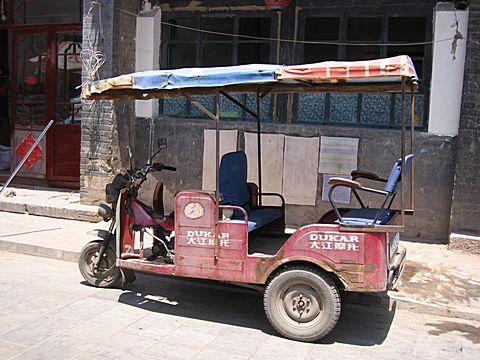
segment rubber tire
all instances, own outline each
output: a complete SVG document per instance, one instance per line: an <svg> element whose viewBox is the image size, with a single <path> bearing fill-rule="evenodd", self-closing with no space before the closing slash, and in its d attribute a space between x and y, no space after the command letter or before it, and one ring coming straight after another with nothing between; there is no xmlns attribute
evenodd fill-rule
<svg viewBox="0 0 480 360"><path fill-rule="evenodd" d="M122 281L122 275L119 268L115 265L116 259L114 250L110 247L106 250L104 256L107 262L108 263L100 264L106 267L108 265L107 272L110 268L108 276L102 277L95 276L91 270L90 264L95 253L98 253L104 240L95 240L86 244L81 251L78 264L80 272L84 278L90 285L101 288L116 287L120 285Z"/></svg>
<svg viewBox="0 0 480 360"><path fill-rule="evenodd" d="M298 341L311 342L318 340L330 333L335 326L339 318L341 310L341 301L339 292L333 280L327 275L317 269L304 266L298 266L287 268L278 273L269 283L264 294L264 305L266 316L273 327L284 337ZM287 313L283 301L288 289L292 289L293 286L305 286L311 289L317 302L321 308L315 318L307 322L301 323L291 318Z"/></svg>

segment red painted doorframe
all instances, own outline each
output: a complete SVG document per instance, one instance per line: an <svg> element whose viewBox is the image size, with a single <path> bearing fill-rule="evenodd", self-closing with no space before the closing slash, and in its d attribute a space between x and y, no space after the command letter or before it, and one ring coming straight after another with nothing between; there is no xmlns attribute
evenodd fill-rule
<svg viewBox="0 0 480 360"><path fill-rule="evenodd" d="M47 154L47 163L46 176L50 185L60 187L75 188L79 188L79 171L80 163L79 159L80 143L80 125L62 125L54 124L47 135L46 139L47 143L46 156ZM57 65L56 63L57 51L57 46L56 37L57 33L76 32L82 32L82 24L67 24L65 25L46 25L32 26L17 28L13 30L12 75L11 74L12 85L11 110L12 108L11 128L15 132L16 112L17 86L17 64L16 60L17 48L17 40L19 36L42 34L47 34L46 73L46 83L48 86L45 90L45 125L51 119L56 119L56 101ZM58 144L58 137L55 135L62 136L70 136L68 143L70 146L73 139L74 143L74 149L79 153L74 158L75 165L78 169L73 176L58 176L55 172L55 151Z"/></svg>

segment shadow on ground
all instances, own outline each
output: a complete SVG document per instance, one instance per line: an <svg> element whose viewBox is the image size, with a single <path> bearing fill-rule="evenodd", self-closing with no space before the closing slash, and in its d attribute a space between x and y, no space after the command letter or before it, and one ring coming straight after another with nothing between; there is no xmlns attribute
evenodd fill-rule
<svg viewBox="0 0 480 360"><path fill-rule="evenodd" d="M154 276L143 274L137 274L137 281L122 292L118 300L121 303L154 312L171 315L242 327L257 329L267 334L279 336L270 325L264 313L263 304L263 295L258 291L206 280L195 280L161 276ZM318 342L323 343L341 343L365 346L371 346L383 343L389 332L395 313L395 308L389 309L387 300L359 294L343 306L341 316L335 329L326 337Z"/></svg>

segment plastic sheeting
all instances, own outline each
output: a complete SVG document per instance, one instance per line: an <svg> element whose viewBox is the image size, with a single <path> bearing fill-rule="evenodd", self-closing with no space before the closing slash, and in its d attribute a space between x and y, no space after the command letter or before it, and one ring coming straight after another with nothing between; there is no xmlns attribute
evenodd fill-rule
<svg viewBox="0 0 480 360"><path fill-rule="evenodd" d="M311 82L331 82L342 81L363 82L394 81L404 76L414 80L418 80L412 60L408 56L402 55L395 57L364 61L352 61L346 62L332 61L303 65L282 67L278 75L278 80L299 80Z"/></svg>
<svg viewBox="0 0 480 360"><path fill-rule="evenodd" d="M84 90L81 97L87 97L93 94L103 94L111 90L138 90L142 92L165 90L172 90L199 88L221 88L226 86L256 84L267 84L275 86L290 85L299 85L319 83L334 83L338 82L357 83L399 82L404 75L413 81L418 79L411 59L405 55L395 57L365 61L338 62L334 61L302 65L288 66L260 64L205 68L190 68L167 70L154 70L123 75L112 78L90 82Z"/></svg>
<svg viewBox="0 0 480 360"><path fill-rule="evenodd" d="M147 90L172 90L196 87L219 87L242 84L264 84L276 81L276 73L280 70L280 65L262 65L253 64L247 65L222 67L202 68L191 68L168 70L154 70L123 75L113 78L96 81L89 84L89 93L102 93L107 90L120 88L124 89Z"/></svg>
<svg viewBox="0 0 480 360"><path fill-rule="evenodd" d="M172 70L164 70L139 73L133 78L132 88L141 90L154 89L175 89L193 87L218 87L239 84L249 84L275 82L275 74L279 69L279 65L257 65L253 64L249 65L222 67L204 68L191 68Z"/></svg>

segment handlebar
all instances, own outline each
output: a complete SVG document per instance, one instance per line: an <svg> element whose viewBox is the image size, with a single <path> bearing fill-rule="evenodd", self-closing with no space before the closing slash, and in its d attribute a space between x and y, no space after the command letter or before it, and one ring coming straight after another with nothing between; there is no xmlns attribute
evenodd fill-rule
<svg viewBox="0 0 480 360"><path fill-rule="evenodd" d="M148 172L165 170L174 171L176 171L176 167L165 165L164 165L160 163L155 163L151 165L151 169L152 170L148 169Z"/></svg>
<svg viewBox="0 0 480 360"><path fill-rule="evenodd" d="M160 164L162 163L156 163L152 164L147 164L140 169L137 169L129 173L134 178L139 179L146 180L147 175L152 172L166 170L172 171L176 171L176 167Z"/></svg>
<svg viewBox="0 0 480 360"><path fill-rule="evenodd" d="M127 172L131 179L129 190L130 194L135 194L142 185L147 179L147 175L150 173L163 170L176 171L176 167L165 165L158 163L150 164L146 163L141 169L137 169L131 170ZM139 179L141 181L135 181Z"/></svg>
<svg viewBox="0 0 480 360"><path fill-rule="evenodd" d="M163 169L166 170L172 171L176 171L176 167L171 166L163 165Z"/></svg>

